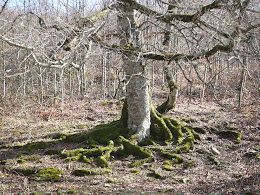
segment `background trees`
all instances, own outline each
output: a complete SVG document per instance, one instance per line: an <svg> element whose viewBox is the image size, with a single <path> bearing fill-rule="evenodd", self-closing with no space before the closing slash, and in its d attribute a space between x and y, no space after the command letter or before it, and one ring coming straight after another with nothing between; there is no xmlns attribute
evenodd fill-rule
<svg viewBox="0 0 260 195"><path fill-rule="evenodd" d="M1 5L1 79L1 94L3 99L32 100L42 104L50 105L54 102L62 105L65 101L70 100L84 99L88 95L103 99L120 97L121 90L125 73L121 70L122 60L122 49L115 47L121 37L115 24L117 12L115 1L105 1L101 2L87 1L24 1L17 6L13 1L3 1ZM140 47L144 51L151 51L144 54L151 78L151 85L155 95L166 85L165 76L163 72L163 62L157 59L172 58L170 68L178 84L181 97L189 97L189 101L199 97L201 102L213 99L225 107L243 107L256 104L259 91L259 25L257 21L259 14L259 5L256 0L249 2L246 6L246 1L137 1L143 6L133 5L136 10L136 24L140 33ZM193 57L198 59L194 62L190 61ZM212 9L209 5L214 6L218 9ZM166 43L170 46L165 48Z"/></svg>

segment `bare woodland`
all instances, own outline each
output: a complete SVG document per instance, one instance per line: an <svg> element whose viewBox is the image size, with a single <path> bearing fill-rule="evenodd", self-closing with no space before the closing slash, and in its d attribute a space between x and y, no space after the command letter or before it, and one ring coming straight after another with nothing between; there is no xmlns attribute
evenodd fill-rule
<svg viewBox="0 0 260 195"><path fill-rule="evenodd" d="M186 1L172 0L104 0L100 1L76 0L39 1L33 0L14 1L4 0L0 4L0 143L0 175L4 180L0 179L1 193L9 194L56 194L144 193L195 194L259 194L260 175L259 170L260 147L259 142L259 99L260 65L259 61L260 39L260 0L190 0ZM50 176L45 177L40 174L47 167L53 167L62 171Z"/></svg>

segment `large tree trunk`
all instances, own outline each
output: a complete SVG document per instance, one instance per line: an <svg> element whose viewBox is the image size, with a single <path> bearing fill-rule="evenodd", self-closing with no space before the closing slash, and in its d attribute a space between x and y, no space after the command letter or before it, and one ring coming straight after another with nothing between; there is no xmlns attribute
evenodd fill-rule
<svg viewBox="0 0 260 195"><path fill-rule="evenodd" d="M150 135L150 127L151 123L150 118L151 105L149 89L149 81L147 68L145 64L133 54L126 55L128 56L123 56L124 66L124 70L126 74L127 85L126 88L126 95L128 107L128 118L127 127L132 131L136 132L138 138L138 142L140 142ZM120 44L124 49L131 50L135 47L139 47L139 35L137 30L136 30L134 18L134 10L129 6L123 6L121 15L118 18L118 28L122 36Z"/></svg>

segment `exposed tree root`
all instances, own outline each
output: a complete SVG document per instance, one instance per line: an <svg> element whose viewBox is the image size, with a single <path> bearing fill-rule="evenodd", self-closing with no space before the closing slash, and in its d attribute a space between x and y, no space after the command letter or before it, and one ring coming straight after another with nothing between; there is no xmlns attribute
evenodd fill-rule
<svg viewBox="0 0 260 195"><path fill-rule="evenodd" d="M127 104L125 101L122 111L121 117L118 121L114 121L90 132L82 134L76 134L67 136L65 139L62 139L63 142L67 142L80 143L85 146L83 148L71 151L67 151L61 154L62 157L70 160L89 161L85 160L90 157L96 157L96 164L101 167L109 167L109 161L111 154L116 157L122 158L131 155L142 160L136 162L130 166L133 167L143 164L143 163L153 161L155 151L152 151L150 145L163 144L171 142L177 144L178 146L172 153L160 151L161 156L171 159L176 163L180 163L184 160L176 154L189 152L189 150L193 148L195 142L201 141L199 134L195 132L193 127L184 127L178 120L165 117L161 114L153 107L151 113L151 137L149 137L141 143L136 144L137 139L135 132L132 131L126 128L127 124Z"/></svg>

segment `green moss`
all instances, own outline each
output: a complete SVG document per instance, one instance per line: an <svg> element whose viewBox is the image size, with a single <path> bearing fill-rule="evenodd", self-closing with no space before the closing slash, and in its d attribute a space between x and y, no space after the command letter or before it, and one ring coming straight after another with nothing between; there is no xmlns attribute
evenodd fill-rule
<svg viewBox="0 0 260 195"><path fill-rule="evenodd" d="M218 165L219 163L219 162L216 157L212 156L208 156L208 158L213 164Z"/></svg>
<svg viewBox="0 0 260 195"><path fill-rule="evenodd" d="M110 177L107 181L107 183L115 183L115 181L111 178Z"/></svg>
<svg viewBox="0 0 260 195"><path fill-rule="evenodd" d="M130 165L131 168L140 166L141 165L145 163L149 163L154 161L154 159L150 157L148 158L144 158L146 159L139 160L131 164Z"/></svg>
<svg viewBox="0 0 260 195"><path fill-rule="evenodd" d="M65 173L64 172L58 169L54 168L45 168L41 170L35 175L34 179L36 180L45 181L52 181L56 182L61 180L61 176Z"/></svg>
<svg viewBox="0 0 260 195"><path fill-rule="evenodd" d="M70 190L66 193L70 194L74 194L76 192L74 190Z"/></svg>
<svg viewBox="0 0 260 195"><path fill-rule="evenodd" d="M199 149L196 151L200 154L204 154L209 153L204 149Z"/></svg>
<svg viewBox="0 0 260 195"><path fill-rule="evenodd" d="M151 172L147 174L147 176L152 177L154 177L156 179L162 179L163 177L161 174L157 173L153 170Z"/></svg>
<svg viewBox="0 0 260 195"><path fill-rule="evenodd" d="M124 148L124 152L128 154L133 154L131 155L137 156L141 158L148 158L153 156L152 151L149 150L143 147L138 146L126 139L122 136L120 136L120 139L122 143Z"/></svg>
<svg viewBox="0 0 260 195"><path fill-rule="evenodd" d="M170 161L167 161L167 160L163 162L163 165L171 165Z"/></svg>
<svg viewBox="0 0 260 195"><path fill-rule="evenodd" d="M131 173L138 173L140 171L137 169L133 169L132 168Z"/></svg>
<svg viewBox="0 0 260 195"><path fill-rule="evenodd" d="M154 145L155 147L156 144L154 140L153 140L149 137L146 138L146 139L138 144L140 146L145 146Z"/></svg>
<svg viewBox="0 0 260 195"><path fill-rule="evenodd" d="M66 158L67 162L76 161L80 160L82 155L83 154L78 154L77 156L69 157Z"/></svg>
<svg viewBox="0 0 260 195"><path fill-rule="evenodd" d="M187 123L191 123L196 122L198 121L196 119L188 118L184 118L180 120Z"/></svg>
<svg viewBox="0 0 260 195"><path fill-rule="evenodd" d="M97 158L97 162L98 166L100 166L102 168L109 167L109 163L108 162L104 156L100 156Z"/></svg>
<svg viewBox="0 0 260 195"><path fill-rule="evenodd" d="M112 171L110 170L103 170L101 173L101 175L112 173Z"/></svg>
<svg viewBox="0 0 260 195"><path fill-rule="evenodd" d="M22 158L27 161L34 161L39 160L40 156L38 155L32 155Z"/></svg>
<svg viewBox="0 0 260 195"><path fill-rule="evenodd" d="M37 170L33 168L27 168L23 169L17 168L19 169L14 169L13 172L20 175L24 176L28 176L36 174Z"/></svg>
<svg viewBox="0 0 260 195"><path fill-rule="evenodd" d="M43 154L48 155L60 155L61 154L61 150L51 149L49 150L48 150Z"/></svg>
<svg viewBox="0 0 260 195"><path fill-rule="evenodd" d="M199 134L193 130L191 130L191 132L193 135L195 140L201 141L202 140Z"/></svg>
<svg viewBox="0 0 260 195"><path fill-rule="evenodd" d="M32 142L25 145L21 148L21 149L29 151L32 151L42 149L46 149L48 145L46 142L40 141L42 142Z"/></svg>
<svg viewBox="0 0 260 195"><path fill-rule="evenodd" d="M175 154L172 154L168 152L161 152L160 155L165 158L173 160L176 164L178 164L182 163L184 159L181 157Z"/></svg>
<svg viewBox="0 0 260 195"><path fill-rule="evenodd" d="M184 139L182 143L183 144L185 144L179 148L175 149L174 152L178 154L181 153L185 153L189 152L190 149L193 149L194 143L194 136L193 134L189 134L189 136Z"/></svg>
<svg viewBox="0 0 260 195"><path fill-rule="evenodd" d="M241 138L242 134L240 132L228 130L222 130L224 131L220 131L220 135L226 138L228 138L234 140L234 143L238 143L237 144L241 142Z"/></svg>
<svg viewBox="0 0 260 195"><path fill-rule="evenodd" d="M173 136L170 129L168 127L162 115L154 108L151 111L151 133L152 137L156 139L156 140L160 140L165 141L170 140L174 137Z"/></svg>
<svg viewBox="0 0 260 195"><path fill-rule="evenodd" d="M186 162L183 164L183 168L185 169L189 169L195 166L195 162L193 159L192 161Z"/></svg>
<svg viewBox="0 0 260 195"><path fill-rule="evenodd" d="M0 160L0 165L6 165L7 164L7 160L2 160L1 162Z"/></svg>
<svg viewBox="0 0 260 195"><path fill-rule="evenodd" d="M56 134L51 138L53 139L57 139L62 140L66 138L67 136L67 134L62 133L58 133Z"/></svg>
<svg viewBox="0 0 260 195"><path fill-rule="evenodd" d="M130 44L128 44L124 47L122 48L125 50L134 50L133 45L129 43Z"/></svg>
<svg viewBox="0 0 260 195"><path fill-rule="evenodd" d="M163 164L162 169L168 171L173 171L174 169L175 168L169 165L164 165Z"/></svg>
<svg viewBox="0 0 260 195"><path fill-rule="evenodd" d="M80 159L81 156L90 157L96 157L100 156L106 151L110 150L110 148L106 147L102 147L98 148L90 149L85 149L81 148L74 150L70 150L65 152L60 155L62 158L75 157L78 159Z"/></svg>
<svg viewBox="0 0 260 195"><path fill-rule="evenodd" d="M18 158L17 163L22 164L26 163L27 161L23 159L19 159Z"/></svg>
<svg viewBox="0 0 260 195"><path fill-rule="evenodd" d="M176 140L179 140L182 136L183 138L182 128L181 124L176 120L174 119L170 119L166 118L165 121L165 122L167 126L170 130L173 136Z"/></svg>
<svg viewBox="0 0 260 195"><path fill-rule="evenodd" d="M204 122L208 122L210 120L205 116L200 119L200 120Z"/></svg>
<svg viewBox="0 0 260 195"><path fill-rule="evenodd" d="M94 175L98 175L98 173L96 171L84 169L77 169L73 171L73 175L78 176L87 176Z"/></svg>
<svg viewBox="0 0 260 195"><path fill-rule="evenodd" d="M208 132L202 127L191 127L195 132L203 134L206 134Z"/></svg>
<svg viewBox="0 0 260 195"><path fill-rule="evenodd" d="M92 166L92 164L91 160L84 155L82 157L83 162L86 163L91 164Z"/></svg>

